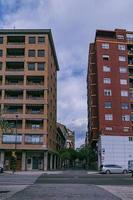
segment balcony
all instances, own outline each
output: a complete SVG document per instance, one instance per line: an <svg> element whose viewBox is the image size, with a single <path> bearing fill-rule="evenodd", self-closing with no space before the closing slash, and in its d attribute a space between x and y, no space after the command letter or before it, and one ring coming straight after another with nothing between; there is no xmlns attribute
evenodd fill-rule
<svg viewBox="0 0 133 200"><path fill-rule="evenodd" d="M25 43L25 36L19 36L15 35L17 36L7 36L7 44L16 45L21 45Z"/></svg>
<svg viewBox="0 0 133 200"><path fill-rule="evenodd" d="M42 90L38 91L40 90L36 91L32 90L34 91L27 91L26 94L26 99L36 100L40 100L44 99L44 90Z"/></svg>
<svg viewBox="0 0 133 200"><path fill-rule="evenodd" d="M34 115L39 114L43 114L44 112L44 106L42 105L27 105L26 108L26 114L36 114Z"/></svg>
<svg viewBox="0 0 133 200"><path fill-rule="evenodd" d="M24 71L24 62L6 62L6 71L10 73L13 73L14 75L14 71L16 75L16 72L20 73Z"/></svg>
<svg viewBox="0 0 133 200"><path fill-rule="evenodd" d="M8 58L17 57L17 58L22 57L24 57L25 53L25 49L23 48L7 48L7 53L6 54Z"/></svg>
<svg viewBox="0 0 133 200"><path fill-rule="evenodd" d="M38 130L42 130L43 128L43 119L33 119L35 120L32 119L30 120L26 120L26 127L25 125L26 129L30 129L28 130L32 129L34 131Z"/></svg>
<svg viewBox="0 0 133 200"><path fill-rule="evenodd" d="M5 99L12 100L19 100L23 99L23 91L19 90L21 91L17 90L19 91L7 90L5 92Z"/></svg>
<svg viewBox="0 0 133 200"><path fill-rule="evenodd" d="M22 114L23 112L23 106L21 105L5 105L4 110L5 108L5 113L8 114L19 114L17 113Z"/></svg>
<svg viewBox="0 0 133 200"><path fill-rule="evenodd" d="M5 78L5 85L18 85L16 86L20 85L23 85L24 80L24 76L17 76L11 75L7 75Z"/></svg>

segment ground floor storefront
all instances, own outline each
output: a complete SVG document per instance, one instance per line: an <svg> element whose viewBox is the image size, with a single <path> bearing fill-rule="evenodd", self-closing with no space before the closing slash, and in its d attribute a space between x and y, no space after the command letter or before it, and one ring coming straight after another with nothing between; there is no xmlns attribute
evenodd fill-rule
<svg viewBox="0 0 133 200"><path fill-rule="evenodd" d="M20 150L15 152L10 150L0 150L0 163L2 163L4 167L4 170L11 170L12 155L15 154L16 162L16 170L28 171L33 170L55 170L60 168L61 164L60 158L59 158L57 154L51 152L45 151L32 151L34 150L20 151Z"/></svg>

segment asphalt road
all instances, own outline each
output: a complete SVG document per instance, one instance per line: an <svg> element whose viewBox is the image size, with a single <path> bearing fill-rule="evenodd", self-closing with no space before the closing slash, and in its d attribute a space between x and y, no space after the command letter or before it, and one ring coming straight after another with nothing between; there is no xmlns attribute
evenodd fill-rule
<svg viewBox="0 0 133 200"><path fill-rule="evenodd" d="M115 175L109 174L110 175L94 173L90 174L87 174L87 171L80 170L78 171L65 171L61 174L56 173L50 174L44 173L37 178L37 176L32 174L28 175L0 175L0 186L6 185L6 188L11 185L15 187L21 186L27 186L21 188L23 189L19 191L7 200L64 200L118 200L122 199L112 193L108 191L103 187L110 186L124 186L131 187L133 184L133 179L130 174L124 175L126 174L119 174Z"/></svg>
<svg viewBox="0 0 133 200"><path fill-rule="evenodd" d="M59 184L83 184L100 185L133 185L133 179L131 176L131 174L101 174L97 173L91 174L87 174L87 172L85 171L64 171L64 173L62 174L58 174L52 175L44 174L37 179L35 183L38 184L52 184L50 183Z"/></svg>

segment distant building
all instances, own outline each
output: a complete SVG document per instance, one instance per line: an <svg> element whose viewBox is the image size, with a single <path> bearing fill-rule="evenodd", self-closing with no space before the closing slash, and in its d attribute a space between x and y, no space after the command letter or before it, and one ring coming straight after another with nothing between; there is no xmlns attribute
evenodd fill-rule
<svg viewBox="0 0 133 200"><path fill-rule="evenodd" d="M66 142L65 131L64 133L65 130L63 126L61 124L57 123L57 141L56 139L57 143L57 147L56 148L58 151L64 148L65 148Z"/></svg>
<svg viewBox="0 0 133 200"><path fill-rule="evenodd" d="M88 70L87 79L88 113L88 126L89 140L90 144L94 147L98 147L98 158L99 166L102 164L118 164L127 167L130 160L133 160L133 93L133 31L127 31L124 29L117 29L113 31L105 30L97 30L94 42L90 44Z"/></svg>
<svg viewBox="0 0 133 200"><path fill-rule="evenodd" d="M57 123L57 125L58 129L57 130L59 129L65 137L65 141L66 139L65 144L65 148L70 148L74 149L75 147L75 133L69 129L64 125L60 123Z"/></svg>
<svg viewBox="0 0 133 200"><path fill-rule="evenodd" d="M72 131L69 129L67 129L66 140L66 148L70 148L75 149L75 135L74 131Z"/></svg>

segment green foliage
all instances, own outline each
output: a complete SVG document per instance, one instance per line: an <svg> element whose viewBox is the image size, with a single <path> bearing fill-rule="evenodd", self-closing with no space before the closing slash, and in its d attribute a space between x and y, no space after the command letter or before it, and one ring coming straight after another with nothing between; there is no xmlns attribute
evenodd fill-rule
<svg viewBox="0 0 133 200"><path fill-rule="evenodd" d="M67 163L69 163L69 166L75 166L75 161L78 160L81 164L82 162L82 166L89 168L88 167L96 168L97 157L97 153L96 152L91 146L86 146L88 147L84 147L78 150L70 149L63 149L59 151L59 153L60 157L63 162L68 161Z"/></svg>

